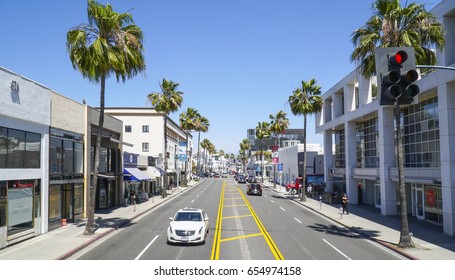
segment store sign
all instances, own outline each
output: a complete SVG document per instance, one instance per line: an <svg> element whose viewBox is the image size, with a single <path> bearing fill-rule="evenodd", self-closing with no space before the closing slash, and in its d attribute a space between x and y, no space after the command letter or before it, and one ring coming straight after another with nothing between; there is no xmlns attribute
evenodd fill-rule
<svg viewBox="0 0 455 280"><path fill-rule="evenodd" d="M180 141L179 144L179 161L186 161L187 159L187 142L185 141Z"/></svg>
<svg viewBox="0 0 455 280"><path fill-rule="evenodd" d="M279 163L278 148L280 148L276 145L275 145L273 146L272 147L272 162L273 164L277 164Z"/></svg>

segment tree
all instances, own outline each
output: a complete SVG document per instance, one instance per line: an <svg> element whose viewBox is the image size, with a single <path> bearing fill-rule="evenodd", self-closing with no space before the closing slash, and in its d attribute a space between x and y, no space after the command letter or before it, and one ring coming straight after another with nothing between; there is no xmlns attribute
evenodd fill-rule
<svg viewBox="0 0 455 280"><path fill-rule="evenodd" d="M287 115L284 111L280 110L276 115L270 114L269 117L271 120L270 125L270 129L271 133L275 134L282 133L288 128L290 124L289 119L285 116ZM274 188L276 188L276 163L273 164L274 168ZM280 143L278 143L278 148L280 145Z"/></svg>
<svg viewBox="0 0 455 280"><path fill-rule="evenodd" d="M438 22L435 16L431 13L425 10L424 5L412 3L407 6L401 7L400 0L377 0L373 4L374 13L364 26L354 31L352 35L352 41L355 47L350 59L359 65L360 71L364 77L368 78L374 75L375 69L374 49L377 47L414 47L416 54L416 60L417 64L434 65L436 62L436 56L433 50L435 47L441 51L444 47L444 29L442 23Z"/></svg>
<svg viewBox="0 0 455 280"><path fill-rule="evenodd" d="M200 115L199 114L195 120L195 131L199 132L198 133L198 139L197 158L197 172L200 172L199 168L200 166L199 154L200 138L200 133L203 132L207 132L210 125L209 120L206 118Z"/></svg>
<svg viewBox="0 0 455 280"><path fill-rule="evenodd" d="M180 121L180 127L184 130L186 131L186 138L187 156L188 154L188 135L191 130L195 130L196 126L196 122L195 121L199 114L197 110L193 108L187 108L186 112L180 114L179 123ZM185 161L185 167L183 184L186 188L187 184L187 176L188 162L188 158L186 158Z"/></svg>
<svg viewBox="0 0 455 280"><path fill-rule="evenodd" d="M318 85L316 85L316 79L311 79L309 82L301 81L301 88L298 88L294 91L292 96L289 96L289 102L291 110L294 115L303 115L304 119L304 129L303 134L304 148L303 175L302 173L303 183L303 188L304 188L301 192L300 201L306 201L305 189L306 187L306 160L307 156L306 152L306 148L307 122L307 116L314 114L321 111L323 103L321 96L321 87Z"/></svg>
<svg viewBox="0 0 455 280"><path fill-rule="evenodd" d="M165 113L164 114L164 164L165 166L164 179L162 191L162 196L163 198L167 196L167 180L168 160L169 156L167 150L168 143L167 132L167 121L169 113L177 111L181 106L183 102L183 92L177 90L179 83L176 83L170 80L163 79L160 85L162 92L160 93L150 93L147 98L151 103L155 107L156 111Z"/></svg>
<svg viewBox="0 0 455 280"><path fill-rule="evenodd" d="M396 0L377 0L373 5L374 10L374 14L367 22L365 26L354 31L352 35L352 41L355 47L354 51L351 56L351 61L355 61L359 66L361 72L364 77L368 78L374 75L375 70L374 49L377 47L414 47L416 54L416 60L417 64L435 65L436 61L436 57L433 48L443 50L445 42L443 25L438 21L434 15L426 11L423 5L412 3L401 8L400 1ZM401 112L399 104L397 103L394 110L394 116L396 128L397 158L397 164L399 176L399 185L401 217L400 239L398 246L404 248L414 247L415 246L410 235L407 217L407 209L403 167L403 153L401 131Z"/></svg>
<svg viewBox="0 0 455 280"><path fill-rule="evenodd" d="M238 145L240 145L240 149L239 154L240 154L243 166L243 171L245 175L246 173L246 165L248 157L248 151L250 150L251 146L251 144L249 140L247 139L243 139L241 143Z"/></svg>
<svg viewBox="0 0 455 280"><path fill-rule="evenodd" d="M270 124L268 122L262 121L264 122L259 122L255 129L256 137L257 139L261 140L261 181L263 184L264 180L264 160L263 143L263 139L268 138L269 138L271 133L269 128Z"/></svg>
<svg viewBox="0 0 455 280"><path fill-rule="evenodd" d="M87 210L87 222L84 233L87 236L95 233L94 216L95 202L98 180L100 156L101 137L104 125L105 93L105 84L106 80L111 74L115 74L117 81L122 80L122 82L135 76L139 73L145 71L145 64L143 52L143 35L141 29L135 25L131 14L127 13L118 13L113 10L112 6L108 4L104 6L92 0L87 0L87 6L88 24L82 24L69 30L67 34L67 40L66 45L73 68L81 72L82 76L92 82L100 84L100 110L98 127L95 150L95 159L94 168Z"/></svg>
<svg viewBox="0 0 455 280"><path fill-rule="evenodd" d="M207 172L206 166L206 162L208 155L206 157L206 153L208 153L208 151L212 144L211 143L207 138L203 139L201 143L201 148L205 149L204 150L203 161L204 168L203 166L204 172Z"/></svg>

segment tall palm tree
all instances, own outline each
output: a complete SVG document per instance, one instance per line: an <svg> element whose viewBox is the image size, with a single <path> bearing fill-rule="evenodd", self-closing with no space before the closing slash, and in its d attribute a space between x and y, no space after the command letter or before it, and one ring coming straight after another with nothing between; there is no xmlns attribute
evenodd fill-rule
<svg viewBox="0 0 455 280"><path fill-rule="evenodd" d="M197 110L193 108L187 108L186 112L180 114L179 123L180 121L180 127L184 130L186 131L186 136L187 154L188 152L188 135L191 130L195 130L196 126L196 122L195 121L198 116L200 116ZM187 177L188 161L188 157L186 157L185 162L185 167L183 184L186 188L187 184Z"/></svg>
<svg viewBox="0 0 455 280"><path fill-rule="evenodd" d="M444 29L442 23L438 22L435 16L431 13L425 10L424 5L420 4L412 3L402 8L399 0L376 0L373 4L374 13L364 26L354 31L352 35L352 41L355 47L354 51L351 55L351 61L356 62L359 66L361 72L364 77L368 78L374 75L375 69L374 49L377 47L413 47L415 50L417 64L433 65L437 62L435 53L432 49L436 48L440 50L444 49Z"/></svg>
<svg viewBox="0 0 455 280"><path fill-rule="evenodd" d="M164 114L164 162L165 166L164 179L162 191L162 197L167 197L167 181L168 159L167 145L168 141L167 134L167 123L168 115L172 112L177 111L181 106L183 102L183 92L177 90L179 83L174 82L170 80L169 81L163 78L162 82L160 85L162 92L160 93L150 93L147 98L151 103L155 107L156 111L165 113Z"/></svg>
<svg viewBox="0 0 455 280"><path fill-rule="evenodd" d="M204 174L207 171L206 166L206 162L207 156L206 158L206 153L208 153L208 151L211 145L211 142L207 139L206 138L202 140L200 146L204 149L203 160L203 165Z"/></svg>
<svg viewBox="0 0 455 280"><path fill-rule="evenodd" d="M352 35L352 41L355 47L351 57L351 61L355 61L359 66L361 72L364 77L368 78L374 75L375 70L374 49L377 47L414 47L416 59L417 64L435 65L436 61L436 57L433 48L443 50L445 42L443 23L438 22L435 16L425 10L424 5L412 3L401 8L400 1L396 0L377 0L373 5L374 10L374 14L367 22L365 26L354 31ZM399 247L406 248L415 246L410 235L407 217L407 209L403 167L403 153L401 133L401 111L398 102L395 103L394 115L396 130L397 156L397 164L399 176L399 185L401 216L401 222Z"/></svg>
<svg viewBox="0 0 455 280"><path fill-rule="evenodd" d="M222 159L225 155L225 154L224 150L220 150L219 153L219 160L220 158L219 162L221 162L221 157ZM222 165L221 168L219 169L222 169Z"/></svg>
<svg viewBox="0 0 455 280"><path fill-rule="evenodd" d="M67 34L67 40L66 45L73 68L81 72L82 76L92 82L100 83L100 110L98 127L95 150L95 160L87 213L87 223L85 229L84 234L89 235L94 234L95 230L94 219L95 201L98 182L98 178L100 158L101 137L104 125L105 93L105 84L106 80L111 74L115 74L117 81L129 79L144 71L146 67L144 58L143 39L143 35L141 29L135 25L131 14L127 13L118 13L113 10L112 6L108 4L104 6L92 0L87 0L87 6L88 24L82 24L69 30Z"/></svg>
<svg viewBox="0 0 455 280"><path fill-rule="evenodd" d="M209 120L205 117L204 117L199 114L195 120L195 126L194 130L198 132L198 139L197 158L197 172L200 172L200 160L199 155L200 137L200 133L203 132L207 132L210 125Z"/></svg>
<svg viewBox="0 0 455 280"><path fill-rule="evenodd" d="M248 158L248 153L251 148L251 144L249 140L247 139L243 139L241 143L239 144L240 148L240 153L243 166L243 171L245 175L246 173L246 165Z"/></svg>
<svg viewBox="0 0 455 280"><path fill-rule="evenodd" d="M269 117L271 119L270 126L270 130L276 137L276 134L282 133L289 127L290 123L286 113L284 111L280 110L277 114L273 115L274 114L270 114ZM276 163L273 164L274 168L274 188L276 188ZM280 143L278 143L278 148L280 145ZM279 142L279 137L278 140Z"/></svg>
<svg viewBox="0 0 455 280"><path fill-rule="evenodd" d="M255 133L257 139L261 140L261 181L263 184L264 180L264 158L263 143L263 139L268 138L270 138L271 134L269 127L271 125L267 122L263 121L264 122L258 122L258 125L256 126Z"/></svg>
<svg viewBox="0 0 455 280"><path fill-rule="evenodd" d="M305 188L306 190L306 163L307 157L306 150L306 146L307 138L306 140L307 130L307 116L314 114L321 111L323 103L321 96L321 87L317 85L315 79L311 79L309 82L301 81L301 88L297 88L289 98L289 102L291 110L294 115L303 115L304 119L304 129L303 133L304 149L303 172L302 176L303 180L303 188L301 192L300 201L306 201Z"/></svg>

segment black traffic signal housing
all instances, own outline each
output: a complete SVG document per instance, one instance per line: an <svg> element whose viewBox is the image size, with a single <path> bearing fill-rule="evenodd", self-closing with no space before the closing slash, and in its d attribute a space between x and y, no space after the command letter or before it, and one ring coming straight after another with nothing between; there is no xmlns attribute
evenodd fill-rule
<svg viewBox="0 0 455 280"><path fill-rule="evenodd" d="M419 76L415 66L415 50L411 47L404 47L400 48L396 47L390 48L376 48L375 53L376 72L378 79L378 92L380 95L380 105L394 105L396 101L399 104L411 104L415 96L419 93L420 89L414 82L418 80Z"/></svg>

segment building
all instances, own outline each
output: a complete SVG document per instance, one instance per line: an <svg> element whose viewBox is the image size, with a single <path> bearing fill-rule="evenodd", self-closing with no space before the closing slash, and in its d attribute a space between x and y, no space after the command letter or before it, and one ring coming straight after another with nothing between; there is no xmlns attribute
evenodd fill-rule
<svg viewBox="0 0 455 280"><path fill-rule="evenodd" d="M395 132L392 106L380 106L377 98L375 77L366 80L354 70L322 95L324 105L321 113L316 116L316 132L324 135L324 161L327 186L331 191L346 192L350 198L350 203L363 203L379 208L383 215L397 215L400 211L398 188L398 172L396 164ZM420 93L409 106L402 106L404 162L404 172L408 213L418 219L440 225L446 234L455 236L455 121L455 71L437 70L421 77L417 84L420 88ZM445 52L437 52L438 66L455 66L455 50L451 31L455 30L455 2L446 0L440 3L431 11L444 24L446 32L446 41Z"/></svg>
<svg viewBox="0 0 455 280"><path fill-rule="evenodd" d="M79 221L86 218L87 202L93 172L94 154L98 124L99 111L69 99L36 82L0 67L0 103L3 107L0 111L0 248L43 234L64 224ZM121 172L122 160L122 121L106 115L100 153L100 167L95 209L107 208L121 205L123 177Z"/></svg>
<svg viewBox="0 0 455 280"><path fill-rule="evenodd" d="M185 175L185 167L187 171L186 177L191 179L191 166L192 142L192 137L191 133L184 131L170 118L161 112L158 112L153 108L121 107L104 108L106 113L123 121L124 126L123 140L132 145L123 147L125 152L138 155L137 160L137 167L139 170L147 173L150 179L149 186L145 185L146 191L153 193L155 189L159 189L165 185L169 185L170 181L166 182L162 182L165 168L164 165L164 156L168 157L168 166L166 170L168 176L168 180L172 180L176 185L182 183ZM164 128L164 121L167 117L167 146L165 149Z"/></svg>

